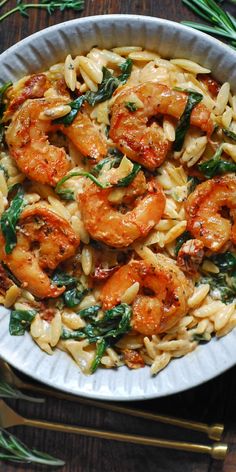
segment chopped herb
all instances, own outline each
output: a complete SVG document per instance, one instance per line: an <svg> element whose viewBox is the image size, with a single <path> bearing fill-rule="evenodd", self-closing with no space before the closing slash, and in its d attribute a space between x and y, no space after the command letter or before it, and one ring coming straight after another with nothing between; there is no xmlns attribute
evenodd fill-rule
<svg viewBox="0 0 236 472"><path fill-rule="evenodd" d="M210 160L206 161L201 164L198 165L198 169L202 172L205 177L209 179L216 175L223 174L229 172L235 172L236 170L236 163L221 159L220 158L223 151L223 145L220 145L214 155Z"/></svg>
<svg viewBox="0 0 236 472"><path fill-rule="evenodd" d="M37 312L34 310L12 310L11 313L10 317L9 330L10 334L16 336L20 336L24 335L25 331L29 328L36 315Z"/></svg>
<svg viewBox="0 0 236 472"><path fill-rule="evenodd" d="M188 95L188 97L184 112L183 113L176 128L176 136L174 144L174 151L180 151L182 147L185 137L186 134L190 126L190 120L191 114L195 106L203 99L203 95L197 92L193 91L187 91Z"/></svg>
<svg viewBox="0 0 236 472"><path fill-rule="evenodd" d="M191 233L187 231L184 231L180 236L176 238L175 255L177 256L179 251L184 243L188 240L192 238Z"/></svg>
<svg viewBox="0 0 236 472"><path fill-rule="evenodd" d="M10 254L15 246L17 241L16 232L16 226L21 213L24 206L24 191L22 187L20 187L16 195L13 199L11 203L9 208L3 213L0 221L1 229L5 239L6 244L5 247L6 254Z"/></svg>
<svg viewBox="0 0 236 472"><path fill-rule="evenodd" d="M137 106L134 102L125 102L125 106L130 112L134 112L137 111L138 107Z"/></svg>
<svg viewBox="0 0 236 472"><path fill-rule="evenodd" d="M222 130L226 136L235 141L236 141L236 133L235 133L232 131L228 129L224 128Z"/></svg>

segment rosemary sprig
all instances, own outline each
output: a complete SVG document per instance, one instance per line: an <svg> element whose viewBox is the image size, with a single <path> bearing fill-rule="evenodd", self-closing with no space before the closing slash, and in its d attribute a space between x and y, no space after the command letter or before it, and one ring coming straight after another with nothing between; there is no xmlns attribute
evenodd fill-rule
<svg viewBox="0 0 236 472"><path fill-rule="evenodd" d="M37 449L31 449L13 435L4 430L5 429L0 428L0 460L5 461L11 461L19 463L34 463L46 465L51 466L64 466L65 462L50 455L36 450Z"/></svg>
<svg viewBox="0 0 236 472"><path fill-rule="evenodd" d="M16 12L19 12L23 16L28 17L28 13L27 10L33 8L40 9L46 9L49 15L53 14L55 10L59 9L62 13L64 10L71 9L77 11L81 11L84 7L84 0L42 0L38 3L26 3L22 0L17 0L17 6L9 10L4 14L0 16L0 22ZM9 0L2 0L0 3L0 7L2 7Z"/></svg>
<svg viewBox="0 0 236 472"><path fill-rule="evenodd" d="M236 18L228 12L223 10L214 0L182 0L183 3L199 16L210 23L212 26L206 24L202 24L190 21L185 21L181 23L204 32L223 37L227 39L229 43L232 47L236 48ZM235 3L235 0L232 1Z"/></svg>
<svg viewBox="0 0 236 472"><path fill-rule="evenodd" d="M23 393L9 384L5 382L0 379L0 398L5 398L20 399L37 403L43 403L45 400L42 398L37 398L29 396Z"/></svg>

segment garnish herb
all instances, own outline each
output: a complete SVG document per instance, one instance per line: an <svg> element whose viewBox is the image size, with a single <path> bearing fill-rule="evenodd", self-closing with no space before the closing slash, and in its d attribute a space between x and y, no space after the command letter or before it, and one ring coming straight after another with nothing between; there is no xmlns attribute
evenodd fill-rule
<svg viewBox="0 0 236 472"><path fill-rule="evenodd" d="M17 0L17 6L9 10L4 14L0 18L0 22L9 16L18 11L22 16L28 17L28 13L27 10L32 8L41 9L45 9L49 15L53 14L57 9L62 12L67 9L71 9L75 11L81 11L84 7L84 0L51 0L53 1L46 0L42 0L38 3L24 3L23 0ZM2 7L9 0L2 0L0 6Z"/></svg>
<svg viewBox="0 0 236 472"><path fill-rule="evenodd" d="M69 113L63 117L54 120L55 124L63 124L67 126L71 124L85 101L89 102L89 105L93 106L98 103L100 103L110 98L118 86L122 84L125 84L131 73L132 67L132 60L128 58L126 61L119 66L122 72L121 76L114 77L109 70L105 67L102 68L103 74L103 79L96 92L89 91L82 95L72 102L69 103L72 109L70 113Z"/></svg>
<svg viewBox="0 0 236 472"><path fill-rule="evenodd" d="M17 241L16 232L16 226L21 213L24 206L24 191L22 187L20 187L16 195L13 199L11 203L9 208L3 213L0 221L1 229L5 239L6 244L5 245L5 250L7 254L10 254L15 246Z"/></svg>
<svg viewBox="0 0 236 472"><path fill-rule="evenodd" d="M31 449L13 435L4 430L5 429L0 428L0 460L5 461L11 461L19 463L33 463L51 466L64 466L65 462L50 455L36 450L37 449Z"/></svg>
<svg viewBox="0 0 236 472"><path fill-rule="evenodd" d="M211 24L212 26L206 24L202 24L190 21L185 21L181 23L204 32L220 36L226 38L231 46L235 48L236 46L236 20L233 15L228 12L224 11L214 0L182 0L185 5L187 6L198 15Z"/></svg>
<svg viewBox="0 0 236 472"><path fill-rule="evenodd" d="M37 312L34 310L12 310L10 316L9 331L11 335L19 336L24 335L25 331L29 328L36 315Z"/></svg>
<svg viewBox="0 0 236 472"><path fill-rule="evenodd" d="M198 169L202 172L205 177L209 179L216 175L223 174L229 172L235 172L236 170L236 163L221 159L220 158L223 151L223 145L220 145L214 155L210 160L206 161L201 164L198 165Z"/></svg>
<svg viewBox="0 0 236 472"><path fill-rule="evenodd" d="M5 382L1 380L1 371L0 374L0 398L4 398L21 399L28 401L39 403L43 403L45 400L41 398L32 397L22 393L22 392Z"/></svg>
<svg viewBox="0 0 236 472"><path fill-rule="evenodd" d="M222 128L222 130L226 136L235 141L236 141L236 133L235 133L232 131L226 128Z"/></svg>
<svg viewBox="0 0 236 472"><path fill-rule="evenodd" d="M126 101L125 106L130 112L134 112L137 111L138 108L136 104L134 103L136 102L127 102Z"/></svg>
<svg viewBox="0 0 236 472"><path fill-rule="evenodd" d="M87 338L90 343L96 343L96 354L91 368L92 374L96 370L107 347L118 341L122 335L130 331L131 307L128 305L123 303L109 310L106 310L102 319L97 319L96 315L100 309L100 306L91 307L78 313L79 315L89 319L90 323L85 327L75 331L71 331L63 329L61 336L62 339L83 339Z"/></svg>
<svg viewBox="0 0 236 472"><path fill-rule="evenodd" d="M203 95L197 92L193 91L187 91L188 95L188 97L185 109L182 115L176 128L176 136L174 144L174 151L180 151L182 147L185 137L186 134L190 126L190 119L191 113L195 106L203 99Z"/></svg>
<svg viewBox="0 0 236 472"><path fill-rule="evenodd" d="M175 255L177 256L179 251L184 243L188 240L192 238L191 233L187 231L184 231L180 236L176 238Z"/></svg>

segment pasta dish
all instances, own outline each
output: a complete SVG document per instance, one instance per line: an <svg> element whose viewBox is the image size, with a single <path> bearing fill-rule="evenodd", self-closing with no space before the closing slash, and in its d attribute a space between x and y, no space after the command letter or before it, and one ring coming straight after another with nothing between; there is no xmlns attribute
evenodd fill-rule
<svg viewBox="0 0 236 472"><path fill-rule="evenodd" d="M131 370L149 365L153 376L166 367L171 359L186 355L214 336L224 336L236 326L236 221L236 97L231 93L229 83L219 84L209 70L190 60L161 58L157 53L132 46L106 50L95 47L86 55L67 56L64 63L56 63L44 72L25 76L15 83L5 83L0 88L0 302L8 309L10 335L21 336L28 330L36 344L49 355L56 347L71 355L83 373L92 374L99 368L114 368L125 364Z"/></svg>

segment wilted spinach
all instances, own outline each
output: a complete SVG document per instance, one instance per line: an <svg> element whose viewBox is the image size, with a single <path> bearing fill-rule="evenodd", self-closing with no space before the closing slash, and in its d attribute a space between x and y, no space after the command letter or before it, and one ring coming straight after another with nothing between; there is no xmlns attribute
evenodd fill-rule
<svg viewBox="0 0 236 472"><path fill-rule="evenodd" d="M9 331L11 335L13 335L20 336L24 334L27 329L29 329L30 326L35 317L37 312L34 310L12 310L11 312L9 326Z"/></svg>
<svg viewBox="0 0 236 472"><path fill-rule="evenodd" d="M195 106L203 99L203 95L197 92L188 90L184 91L188 93L188 97L184 112L183 112L182 116L181 116L176 128L176 135L174 145L173 147L174 151L180 151L182 147L185 137L186 134L190 126L190 120L191 114Z"/></svg>
<svg viewBox="0 0 236 472"><path fill-rule="evenodd" d="M188 240L192 238L191 233L188 231L184 231L180 236L176 238L175 255L177 256L179 251L184 243Z"/></svg>
<svg viewBox="0 0 236 472"><path fill-rule="evenodd" d="M17 193L13 199L8 209L3 213L0 221L1 229L5 239L5 248L6 254L10 254L15 246L17 241L16 232L16 226L19 218L24 206L24 191L22 187L20 187Z"/></svg>
<svg viewBox="0 0 236 472"><path fill-rule="evenodd" d="M236 163L221 159L220 158L223 151L223 145L220 145L214 155L210 160L206 161L201 164L198 165L198 169L202 172L205 177L209 179L216 175L223 174L229 172L235 172L236 170Z"/></svg>

